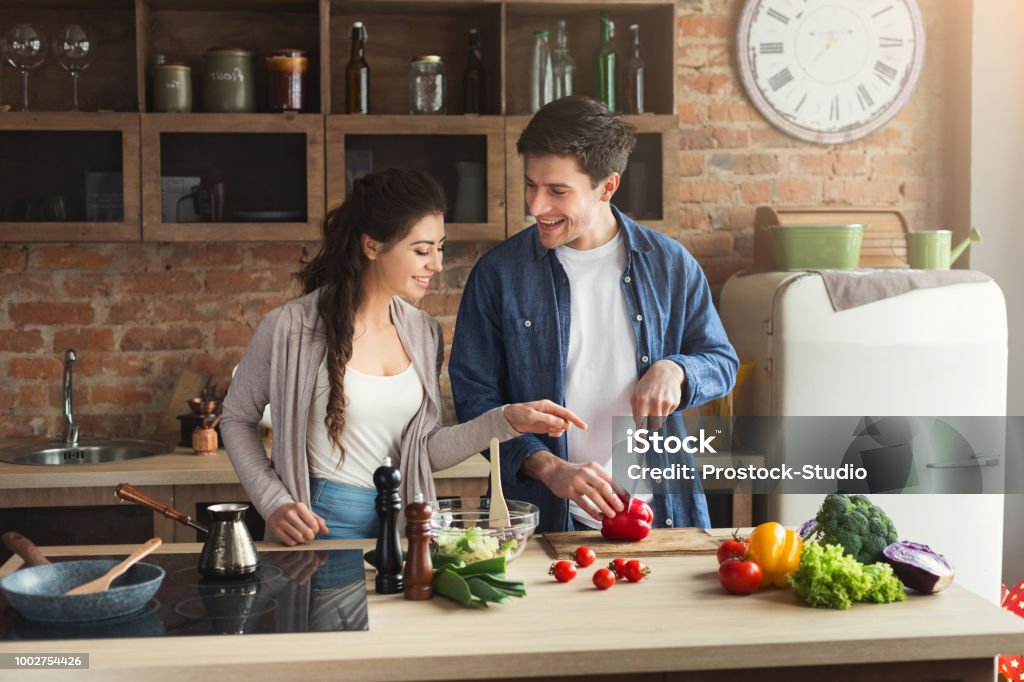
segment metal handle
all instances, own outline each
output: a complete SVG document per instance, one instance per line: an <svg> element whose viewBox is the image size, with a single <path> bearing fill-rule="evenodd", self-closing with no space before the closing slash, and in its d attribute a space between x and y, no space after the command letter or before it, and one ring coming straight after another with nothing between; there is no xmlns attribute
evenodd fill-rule
<svg viewBox="0 0 1024 682"><path fill-rule="evenodd" d="M926 464L927 468L941 469L958 468L972 468L998 466L1000 462L1000 456L996 454L982 456L974 455L968 460L963 460L951 462L937 463L932 463Z"/></svg>
<svg viewBox="0 0 1024 682"><path fill-rule="evenodd" d="M120 483L115 490L115 496L119 499L131 502L150 509L187 526L192 527L204 533L210 532L206 527L196 522L189 516L173 508L163 504L138 491L132 486L126 483Z"/></svg>

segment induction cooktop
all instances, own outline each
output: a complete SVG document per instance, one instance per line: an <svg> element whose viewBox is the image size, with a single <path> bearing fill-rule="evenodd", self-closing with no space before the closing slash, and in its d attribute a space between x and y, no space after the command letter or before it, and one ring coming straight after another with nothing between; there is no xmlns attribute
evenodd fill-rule
<svg viewBox="0 0 1024 682"><path fill-rule="evenodd" d="M368 629L367 599L362 551L356 549L326 551L304 550L260 553L260 566L253 575L238 579L213 579L202 576L196 569L199 554L152 554L143 561L164 567L166 575L154 599L137 612L116 618L76 623L55 623L34 621L23 617L9 605L0 592L0 639L16 640L104 638L347 631ZM80 559L110 557L74 557Z"/></svg>

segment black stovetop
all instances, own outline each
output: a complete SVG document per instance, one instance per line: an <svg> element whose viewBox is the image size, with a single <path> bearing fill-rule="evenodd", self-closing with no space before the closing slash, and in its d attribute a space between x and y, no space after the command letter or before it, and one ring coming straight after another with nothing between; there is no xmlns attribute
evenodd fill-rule
<svg viewBox="0 0 1024 682"><path fill-rule="evenodd" d="M0 592L0 639L30 640L45 639L77 639L228 634L251 634L368 630L367 602L362 551L355 549L326 551L301 550L261 553L259 570L253 575L240 579L210 579L199 574L196 568L199 554L152 554L144 561L164 567L166 575L154 599L138 612L117 618L79 623L45 623L26 619L11 608ZM110 557L74 557L80 559Z"/></svg>

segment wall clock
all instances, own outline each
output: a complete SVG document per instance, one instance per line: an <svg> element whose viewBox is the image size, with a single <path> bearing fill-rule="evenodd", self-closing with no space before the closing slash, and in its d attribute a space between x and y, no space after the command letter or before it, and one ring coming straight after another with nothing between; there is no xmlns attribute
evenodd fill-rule
<svg viewBox="0 0 1024 682"><path fill-rule="evenodd" d="M884 125L907 103L916 85L923 64L925 39L921 15L916 0L747 0L741 15L738 32L738 61L742 82L754 105L769 122L788 134L807 141L830 144L847 142L864 137Z"/></svg>

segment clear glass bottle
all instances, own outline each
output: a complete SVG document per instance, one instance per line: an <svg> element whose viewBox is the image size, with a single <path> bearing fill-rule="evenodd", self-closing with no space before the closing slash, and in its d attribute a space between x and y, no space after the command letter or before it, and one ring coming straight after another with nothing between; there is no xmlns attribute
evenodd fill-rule
<svg viewBox="0 0 1024 682"><path fill-rule="evenodd" d="M549 42L550 31L546 30L534 31L534 42L531 65L531 89L530 112L534 113L546 104L554 99L553 67Z"/></svg>
<svg viewBox="0 0 1024 682"><path fill-rule="evenodd" d="M411 63L410 72L410 114L426 114L433 115L446 113L446 89L444 64L440 56L434 55L426 55L413 58Z"/></svg>
<svg viewBox="0 0 1024 682"><path fill-rule="evenodd" d="M636 23L629 27L631 32L631 55L627 63L624 99L624 114L645 114L644 102L645 94L645 65L640 55L639 27Z"/></svg>
<svg viewBox="0 0 1024 682"><path fill-rule="evenodd" d="M476 28L469 30L469 51L466 70L464 78L464 113L486 114L486 70L483 63L479 32Z"/></svg>
<svg viewBox="0 0 1024 682"><path fill-rule="evenodd" d="M370 97L370 69L366 60L365 55L367 32L363 22L355 21L351 29L351 44L350 59L346 67L346 105L345 114L368 114Z"/></svg>
<svg viewBox="0 0 1024 682"><path fill-rule="evenodd" d="M596 57L597 65L596 71L597 77L597 99L604 104L611 111L616 111L616 54L613 43L614 35L614 23L606 12L601 12L601 37L600 46Z"/></svg>
<svg viewBox="0 0 1024 682"><path fill-rule="evenodd" d="M576 65L567 47L567 29L565 20L558 20L555 37L555 46L552 52L552 61L554 81L554 99L572 95L576 92L574 88Z"/></svg>

